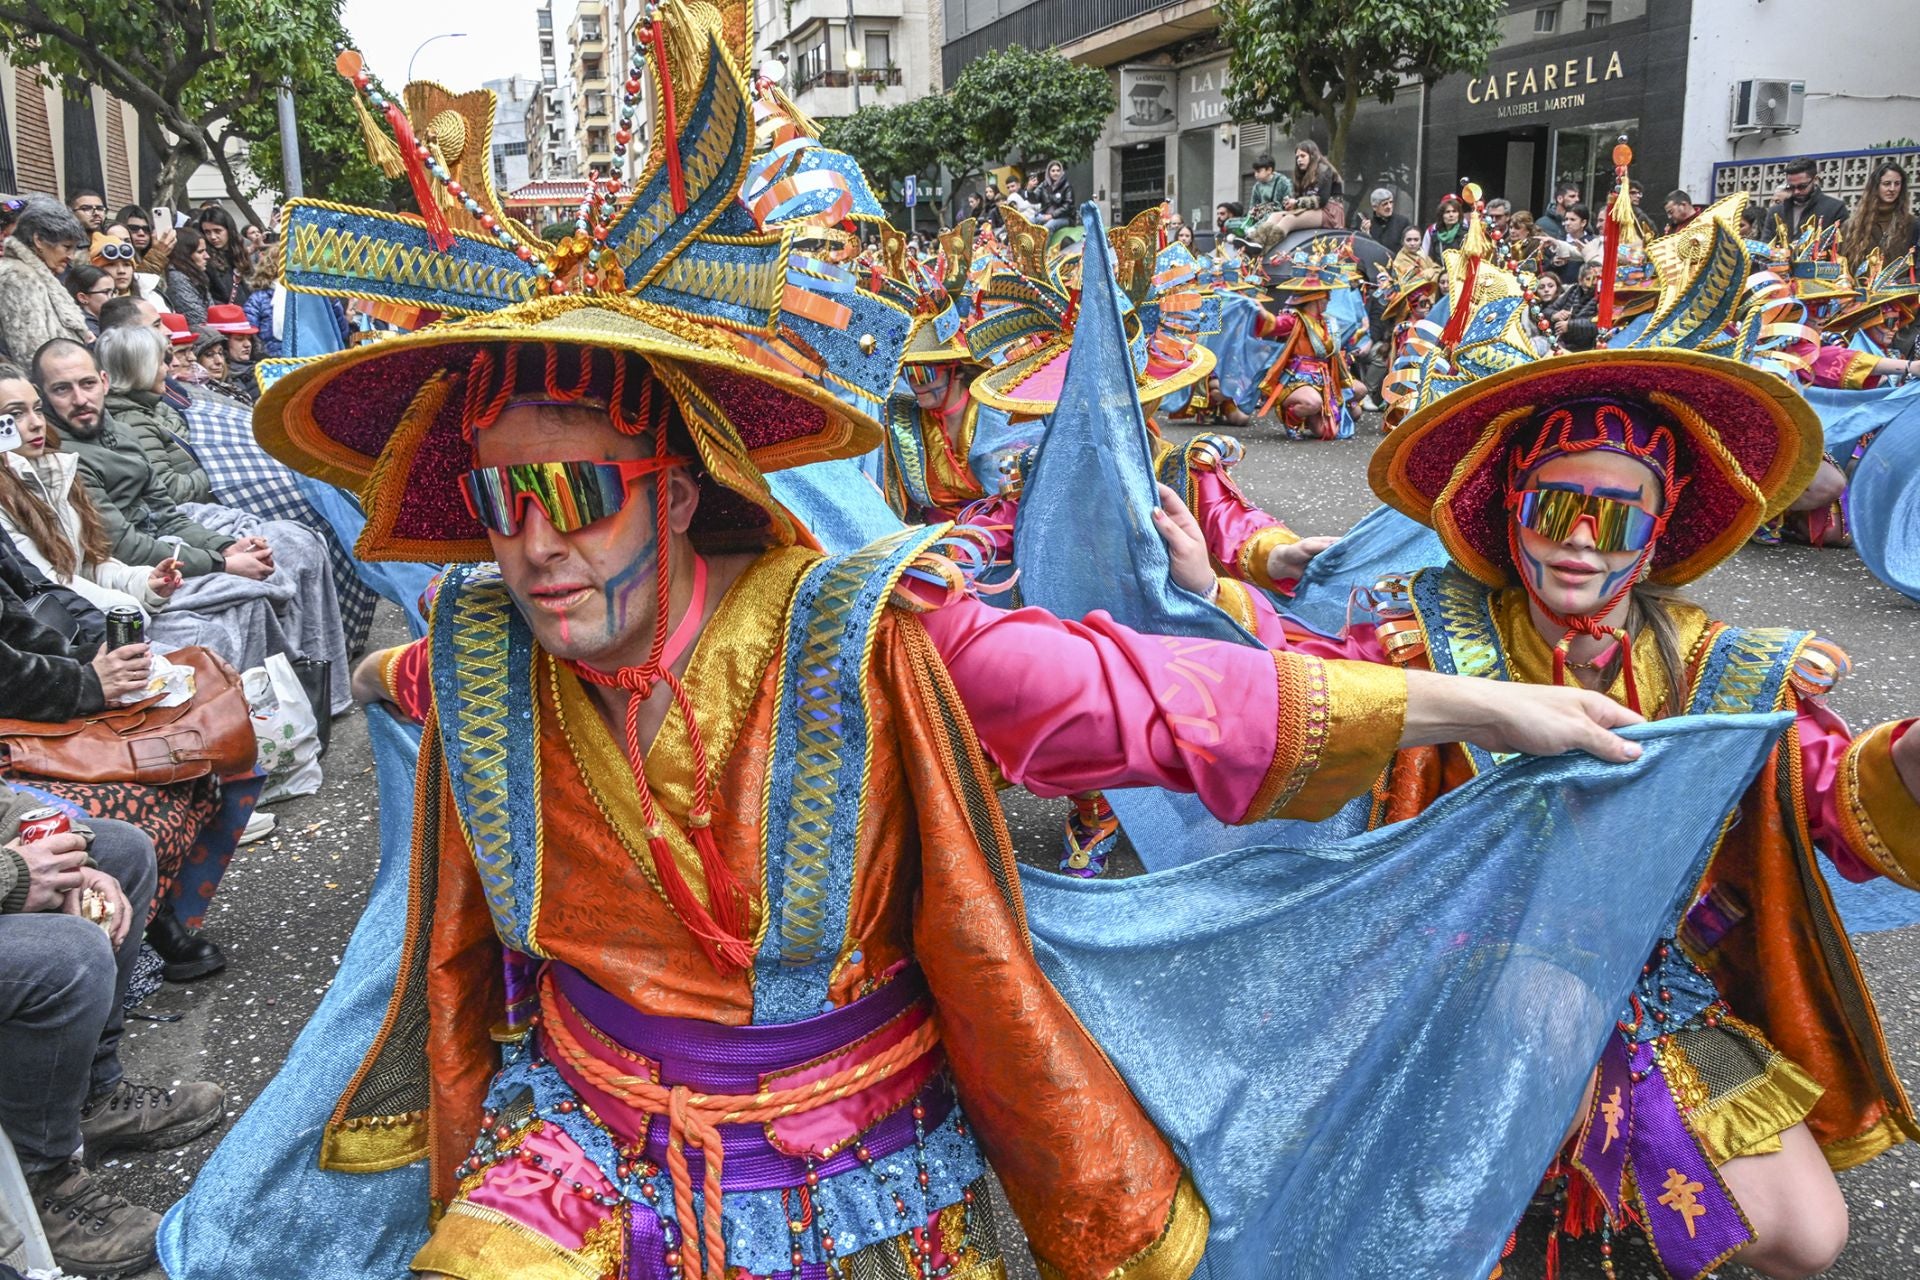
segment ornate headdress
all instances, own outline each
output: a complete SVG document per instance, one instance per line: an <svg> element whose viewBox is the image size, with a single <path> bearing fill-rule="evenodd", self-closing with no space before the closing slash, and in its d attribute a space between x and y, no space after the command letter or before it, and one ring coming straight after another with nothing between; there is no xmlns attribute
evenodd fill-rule
<svg viewBox="0 0 1920 1280"><path fill-rule="evenodd" d="M906 308L913 315L913 327L903 355L903 363L913 364L967 361L973 358L960 333L965 319L961 306L972 259L977 220L969 219L937 235L933 257L919 260L911 252L907 236L889 224L882 224L878 259L875 265L874 291Z"/></svg>
<svg viewBox="0 0 1920 1280"><path fill-rule="evenodd" d="M1406 421L1384 440L1370 464L1370 482L1386 503L1436 530L1458 566L1490 586L1515 582L1504 496L1516 443L1538 437L1548 416L1580 401L1621 403L1649 429L1634 438L1673 462L1654 468L1675 485L1669 523L1646 569L1650 580L1671 585L1692 581L1734 552L1760 522L1782 511L1809 483L1820 460L1824 436L1817 416L1787 376L1804 361L1805 326L1789 318L1797 309L1772 276L1755 271L1737 229L1738 200L1727 200L1647 249L1662 282L1659 300L1646 323L1612 349L1539 357L1532 343L1518 286L1474 307L1454 348L1429 341L1399 377L1412 385ZM1673 445L1650 443L1664 430Z"/></svg>
<svg viewBox="0 0 1920 1280"><path fill-rule="evenodd" d="M1920 303L1920 282L1915 279L1915 256L1912 250L1888 263L1883 263L1881 252L1877 247L1869 255L1855 278L1856 297L1824 321L1823 327L1830 331L1845 331L1862 327L1877 318L1885 307L1898 306L1910 317Z"/></svg>
<svg viewBox="0 0 1920 1280"><path fill-rule="evenodd" d="M413 307L428 327L308 361L271 362L255 426L264 446L297 469L363 491L369 519L359 550L368 559L488 560L491 550L456 490L471 427L507 394L523 348L546 352L556 399L623 392L615 414L635 412L642 384L657 380L669 393L674 429L686 431L712 481L746 501L703 503L707 528L724 516L749 535L789 542L808 537L767 492L764 471L870 451L913 319L905 309L865 289L848 263L857 247L844 223L881 217L881 207L849 158L821 147L777 88L745 78L749 36L744 5L665 0L638 32L636 64L646 59L658 138L630 193L615 178L593 179L570 233L555 246L508 217L490 186L490 93L454 95L435 85L409 86L406 111L374 90L356 63L344 63L391 123L423 209L417 216L295 200L284 211L285 282L293 290ZM626 96L642 88L637 64Z"/></svg>
<svg viewBox="0 0 1920 1280"><path fill-rule="evenodd" d="M1330 236L1317 236L1284 254L1270 254L1263 263L1267 284L1275 292L1300 296L1323 294L1357 283L1359 278L1349 238Z"/></svg>
<svg viewBox="0 0 1920 1280"><path fill-rule="evenodd" d="M1798 235L1790 238L1783 221L1777 227L1771 255L1771 267L1788 280L1796 297L1804 303L1814 303L1839 298L1851 298L1855 292L1848 266L1839 251L1840 225L1808 222Z"/></svg>
<svg viewBox="0 0 1920 1280"><path fill-rule="evenodd" d="M975 299L980 317L966 328L966 340L976 359L993 366L973 381L970 393L981 402L1021 416L1041 416L1052 413L1058 402L1079 307L1082 257L1076 249L1053 249L1047 230L1004 208L1008 262L994 264ZM1114 277L1094 285L1118 290L1126 313L1138 395L1149 402L1205 378L1213 366L1213 353L1160 324L1166 310L1154 313L1157 327L1150 332L1139 309L1154 293L1159 251L1160 213L1157 207L1108 232L1114 265Z"/></svg>

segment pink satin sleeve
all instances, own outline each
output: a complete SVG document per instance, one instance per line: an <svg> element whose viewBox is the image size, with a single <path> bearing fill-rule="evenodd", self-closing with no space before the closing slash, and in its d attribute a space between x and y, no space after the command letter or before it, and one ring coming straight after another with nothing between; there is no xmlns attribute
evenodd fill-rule
<svg viewBox="0 0 1920 1280"><path fill-rule="evenodd" d="M1825 388L1854 389L1873 388L1880 385L1880 378L1876 376L1859 377L1850 374L1856 363L1863 361L1871 363L1873 358L1845 346L1823 345L1814 356L1809 370L1812 385Z"/></svg>
<svg viewBox="0 0 1920 1280"><path fill-rule="evenodd" d="M1195 496L1196 519L1200 526L1210 555L1219 563L1232 568L1237 566L1241 550L1247 540L1262 529L1284 525L1280 520L1250 503L1223 468L1203 469L1196 467L1192 473Z"/></svg>
<svg viewBox="0 0 1920 1280"><path fill-rule="evenodd" d="M1248 811L1275 757L1280 707L1273 657L1263 650L1233 644L1143 635L1123 627L1102 611L1068 622L1035 607L1007 612L967 597L921 616L990 757L1008 779L1046 797L1108 787L1151 786L1198 794L1213 814L1237 822Z"/></svg>
<svg viewBox="0 0 1920 1280"><path fill-rule="evenodd" d="M1820 699L1802 697L1798 700L1796 727L1800 745L1803 785L1809 825L1814 839L1840 873L1851 881L1865 881L1883 874L1851 846L1841 817L1842 795L1841 780L1853 736L1840 717Z"/></svg>
<svg viewBox="0 0 1920 1280"><path fill-rule="evenodd" d="M1287 618L1276 609L1266 592L1250 591L1255 619L1254 634L1267 648L1327 659L1339 659L1386 664L1389 660L1374 627L1367 625L1348 628L1338 639L1325 637Z"/></svg>

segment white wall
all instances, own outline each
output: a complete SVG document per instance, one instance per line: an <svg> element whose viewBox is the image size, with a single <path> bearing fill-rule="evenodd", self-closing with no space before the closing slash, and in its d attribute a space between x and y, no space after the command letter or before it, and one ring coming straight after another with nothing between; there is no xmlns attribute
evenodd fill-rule
<svg viewBox="0 0 1920 1280"><path fill-rule="evenodd" d="M1718 162L1862 149L1893 139L1920 137L1920 4L1913 0L1692 0L1692 31L1688 62L1681 160L1681 184L1699 197L1709 189L1711 167ZM1808 94L1802 130L1791 134L1731 140L1727 136L1729 96L1734 81L1757 77L1805 80Z"/></svg>

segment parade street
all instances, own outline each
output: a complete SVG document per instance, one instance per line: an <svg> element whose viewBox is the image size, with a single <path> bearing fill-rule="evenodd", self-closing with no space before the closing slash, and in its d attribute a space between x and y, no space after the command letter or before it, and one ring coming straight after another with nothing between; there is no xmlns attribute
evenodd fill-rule
<svg viewBox="0 0 1920 1280"><path fill-rule="evenodd" d="M358 712L337 722L327 763L330 784L322 794L276 806L278 829L271 837L239 850L205 927L231 960L227 972L193 985L163 987L139 1012L179 1023L131 1022L125 1056L130 1076L155 1083L208 1078L226 1085L230 1118L239 1116L275 1072L330 982L365 898L378 856L373 778L364 721ZM1852 552L1751 546L1689 590L1713 615L1737 624L1815 628L1850 652L1855 667L1833 702L1855 727L1919 710L1920 608L1871 578ZM1375 505L1364 478L1378 419L1369 415L1355 440L1322 444L1287 443L1265 425L1241 433L1248 455L1236 474L1248 497L1307 535L1339 533ZM1840 1178L1852 1216L1851 1242L1831 1275L1846 1280L1895 1280L1920 1271L1920 1148L1908 1145ZM1863 936L1856 941L1899 1067L1908 1081L1920 1081L1920 927ZM111 1187L141 1203L164 1206L181 1196L228 1124L187 1147L106 1166ZM1009 814L1021 857L1037 865L1054 866L1065 803L1009 794ZM1516 1279L1540 1275L1543 1226L1533 1214L1504 1273ZM1636 1236L1615 1244L1619 1276L1642 1280L1658 1273ZM1564 1275L1600 1277L1599 1251L1589 1240L1563 1251ZM373 644L403 640L397 612L383 605ZM1133 874L1139 863L1123 850L1109 874ZM1023 1250L1012 1248L1013 1275L1034 1276Z"/></svg>

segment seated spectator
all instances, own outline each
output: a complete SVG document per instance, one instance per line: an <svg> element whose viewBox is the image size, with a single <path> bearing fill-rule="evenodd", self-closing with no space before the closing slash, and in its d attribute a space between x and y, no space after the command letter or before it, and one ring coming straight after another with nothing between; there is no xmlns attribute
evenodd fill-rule
<svg viewBox="0 0 1920 1280"><path fill-rule="evenodd" d="M219 334L204 334L195 341L192 348L193 357L199 369L197 384L234 399L240 399L230 383L228 372L228 345L225 337Z"/></svg>
<svg viewBox="0 0 1920 1280"><path fill-rule="evenodd" d="M1553 308L1545 313L1554 334L1564 342L1565 331L1570 322L1595 319L1598 308L1597 290L1601 264L1588 260L1581 265L1577 283L1562 290L1556 299Z"/></svg>
<svg viewBox="0 0 1920 1280"><path fill-rule="evenodd" d="M11 781L66 801L88 814L131 822L151 836L158 870L157 888L134 901L147 940L164 961L163 977L179 984L223 970L226 960L217 945L195 933L251 816L264 779L252 772L226 779L209 776L165 785L130 781L77 782L39 777L15 768ZM151 670L150 647L143 643L108 651L103 644L89 655L28 613L12 576L0 569L0 717L59 724L99 712L144 690ZM0 1012L9 993L0 990Z"/></svg>
<svg viewBox="0 0 1920 1280"><path fill-rule="evenodd" d="M207 309L211 303L208 270L210 255L199 231L192 227L183 227L177 232L166 275L165 291L175 311L186 316L190 325L199 328L205 326Z"/></svg>
<svg viewBox="0 0 1920 1280"><path fill-rule="evenodd" d="M1047 163L1045 180L1038 189L1039 217L1050 232L1077 223L1079 215L1072 185L1067 176L1064 164L1056 159Z"/></svg>
<svg viewBox="0 0 1920 1280"><path fill-rule="evenodd" d="M46 342L61 337L84 343L93 340L84 312L61 282L76 253L87 246L90 239L77 218L66 207L46 196L29 196L0 252L0 346L22 360L29 358Z"/></svg>
<svg viewBox="0 0 1920 1280"><path fill-rule="evenodd" d="M226 373L221 390L250 405L258 399L258 389L253 377L253 370L256 359L253 342L258 328L249 322L243 308L233 304L217 304L209 309L208 328L223 338Z"/></svg>
<svg viewBox="0 0 1920 1280"><path fill-rule="evenodd" d="M138 270L138 252L123 235L107 234L94 236L88 257L92 265L107 273L114 283L114 297L135 296L150 299L161 297L159 277Z"/></svg>
<svg viewBox="0 0 1920 1280"><path fill-rule="evenodd" d="M171 251L175 240L175 232L172 226L155 226L147 210L137 205L128 205L120 210L115 220L126 231L126 237L139 253L138 269L162 280L168 268Z"/></svg>
<svg viewBox="0 0 1920 1280"><path fill-rule="evenodd" d="M82 187L69 191L68 207L90 236L101 231L104 227L106 219L106 208L102 194L98 190L88 187Z"/></svg>
<svg viewBox="0 0 1920 1280"><path fill-rule="evenodd" d="M82 309L86 328L96 338L100 329L98 317L100 308L114 296L114 283L105 271L88 263L76 263L68 269L64 282L73 299Z"/></svg>
<svg viewBox="0 0 1920 1280"><path fill-rule="evenodd" d="M191 353L195 336L180 316L155 312L151 304L129 300L112 302L102 313L106 328L131 327L150 329L170 341L173 361L161 397L184 417L196 460L212 479L214 501L268 520L292 521L323 539L328 552L348 653L357 654L365 645L378 597L363 581L351 548L306 497L300 477L262 449L253 433L250 407L215 390L203 380L203 371Z"/></svg>
<svg viewBox="0 0 1920 1280"><path fill-rule="evenodd" d="M322 541L304 527L222 505L174 499L169 484L183 492L212 494L211 481L186 444L184 420L161 400L162 342L149 329L108 329L102 340L130 389L119 400L140 410L136 425L123 425L105 402L116 389L91 350L69 342L43 348L30 371L65 449L77 454L89 497L99 511L115 556L129 564L153 566L176 556L187 581L155 623L167 627L170 643L204 645L243 670L260 665L275 651L332 663L333 707L336 715L351 705L343 630ZM178 539L177 552L162 539Z"/></svg>
<svg viewBox="0 0 1920 1280"><path fill-rule="evenodd" d="M257 345L262 358L273 358L283 355L283 346L274 314L274 303L283 257L283 249L276 240L264 248L256 258L251 284L252 288L244 305L245 317L257 329ZM989 193L992 198L988 217L998 219L996 189L989 184Z"/></svg>
<svg viewBox="0 0 1920 1280"><path fill-rule="evenodd" d="M100 611L130 607L146 618L163 607L181 582L177 566L171 559L156 567L132 566L114 559L97 511L78 478L78 463L73 454L60 452L58 436L44 418L40 398L22 369L0 361L0 417L14 420L13 443L0 436L0 528L9 536L15 550L52 582L75 591Z"/></svg>
<svg viewBox="0 0 1920 1280"><path fill-rule="evenodd" d="M153 1265L159 1215L112 1192L82 1161L117 1152L178 1148L218 1125L226 1098L218 1085L193 1080L164 1089L126 1079L117 1053L123 1034L123 1002L138 957L145 911L156 884L155 843L138 827L110 819L89 818L69 832L31 841L20 840L20 817L45 803L39 796L0 785L0 993L0 1126L13 1144L56 1264L71 1275L126 1275ZM112 912L99 924L67 909L78 899Z"/></svg>

